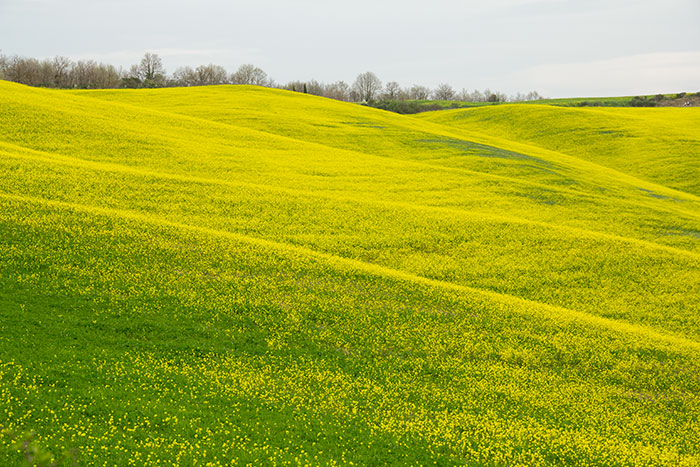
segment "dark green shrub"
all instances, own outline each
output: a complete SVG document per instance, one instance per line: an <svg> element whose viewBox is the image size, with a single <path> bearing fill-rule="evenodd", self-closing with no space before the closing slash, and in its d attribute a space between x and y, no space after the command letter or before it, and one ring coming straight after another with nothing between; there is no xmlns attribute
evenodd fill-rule
<svg viewBox="0 0 700 467"><path fill-rule="evenodd" d="M629 103L630 106L635 107L652 107L656 106L656 102L653 100L649 99L645 97L636 96L634 97L633 97Z"/></svg>
<svg viewBox="0 0 700 467"><path fill-rule="evenodd" d="M120 87L123 88L138 88L142 87L143 84L139 78L133 77L125 77L121 79Z"/></svg>
<svg viewBox="0 0 700 467"><path fill-rule="evenodd" d="M390 100L384 100L371 103L371 106L377 108L401 114L413 114L425 111L440 110L443 108L437 104L427 105L412 101Z"/></svg>

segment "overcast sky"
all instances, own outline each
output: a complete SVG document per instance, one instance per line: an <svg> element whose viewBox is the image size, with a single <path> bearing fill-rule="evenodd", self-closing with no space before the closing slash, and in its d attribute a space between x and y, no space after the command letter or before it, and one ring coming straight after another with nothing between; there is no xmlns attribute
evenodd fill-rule
<svg viewBox="0 0 700 467"><path fill-rule="evenodd" d="M278 82L315 79L328 82L340 80L351 82L358 73L373 70L384 82L395 80L405 86L419 83L433 87L445 81L458 89L490 88L508 93L535 90L549 97L628 95L700 90L700 0L348 0L265 0L247 1L203 0L195 1L161 0L0 0L0 49L3 54L42 57L64 55L74 59L94 59L127 68L149 50L160 54L169 73L182 65L219 64L233 72L241 63L255 63Z"/></svg>

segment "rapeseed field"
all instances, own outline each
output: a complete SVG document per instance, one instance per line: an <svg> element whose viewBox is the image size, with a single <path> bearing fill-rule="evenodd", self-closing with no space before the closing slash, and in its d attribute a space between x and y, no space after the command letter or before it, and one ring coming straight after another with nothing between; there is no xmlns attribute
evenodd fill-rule
<svg viewBox="0 0 700 467"><path fill-rule="evenodd" d="M20 465L33 448L49 463L67 455L83 465L700 465L700 193L697 189L700 115L696 109L575 109L507 105L407 116L301 94L244 85L150 90L58 91L37 89L0 81L0 440L0 465Z"/></svg>

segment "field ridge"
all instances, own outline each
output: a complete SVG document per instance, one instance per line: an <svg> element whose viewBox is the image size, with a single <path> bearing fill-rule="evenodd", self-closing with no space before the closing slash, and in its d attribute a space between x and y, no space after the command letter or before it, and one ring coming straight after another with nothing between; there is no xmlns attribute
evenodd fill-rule
<svg viewBox="0 0 700 467"><path fill-rule="evenodd" d="M360 204L373 204L385 206L399 207L404 209L433 211L458 214L463 216L540 226L548 228L640 245L700 260L700 253L694 251L661 244L630 236L618 235L606 232L584 228L533 220L512 215L508 216L474 211L470 212L462 209L437 206L404 203L346 196L334 196L328 193L314 192L306 190L294 189L237 181L229 181L213 178L205 178L143 169L126 165L99 162L67 156L57 155L0 142L0 146L20 148L37 154L32 156L6 152L0 149L0 153L13 158L28 158L51 163L57 163L71 166L88 168L108 172L122 172L136 175L198 183L247 187L289 194L295 194L342 201L348 201ZM700 214L678 210L684 214L700 218Z"/></svg>
<svg viewBox="0 0 700 467"><path fill-rule="evenodd" d="M0 193L0 197L9 200L47 205L52 207L76 210L94 214L119 217L132 220L197 232L285 252L292 252L317 258L325 261L334 266L344 266L385 277L419 283L435 287L475 293L495 300L513 304L536 305L559 317L563 315L588 324L607 327L617 331L646 336L677 345L682 345L700 352L700 342L668 332L615 319L609 319L583 312L552 305L511 295L424 277L384 266L330 254L305 247L250 236L222 230L170 221L156 216L143 214L136 212L57 201L34 197L20 196Z"/></svg>

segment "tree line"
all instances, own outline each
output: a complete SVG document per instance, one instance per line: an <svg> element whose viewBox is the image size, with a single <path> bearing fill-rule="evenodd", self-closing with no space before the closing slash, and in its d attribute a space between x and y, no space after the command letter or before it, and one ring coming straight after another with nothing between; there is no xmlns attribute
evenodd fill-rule
<svg viewBox="0 0 700 467"><path fill-rule="evenodd" d="M487 89L483 91L456 90L445 82L433 89L418 84L404 89L395 81L384 83L372 72L360 73L352 84L341 81L326 83L315 81L294 81L284 84L275 83L262 69L251 64L243 64L234 72L230 73L222 66L213 64L201 65L195 68L187 66L176 69L172 74L167 74L161 58L155 53L146 53L140 61L126 70L92 60L82 60L74 61L62 56L41 60L19 56L0 55L0 79L38 87L73 89L134 88L178 87L229 84L247 84L291 90L343 101L373 104L377 102L419 100L485 102L527 101L543 99L536 91L508 96L503 93Z"/></svg>

